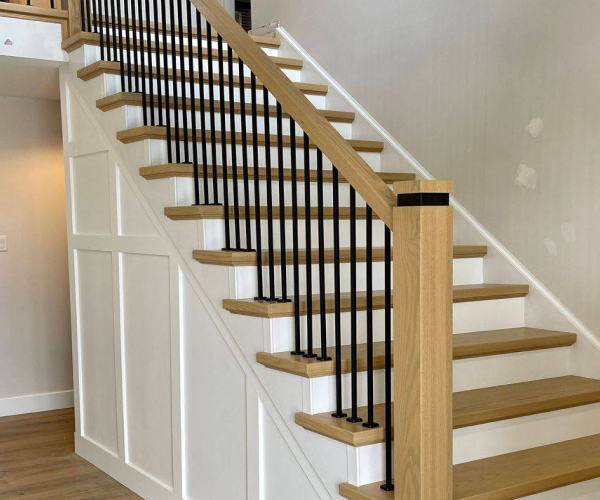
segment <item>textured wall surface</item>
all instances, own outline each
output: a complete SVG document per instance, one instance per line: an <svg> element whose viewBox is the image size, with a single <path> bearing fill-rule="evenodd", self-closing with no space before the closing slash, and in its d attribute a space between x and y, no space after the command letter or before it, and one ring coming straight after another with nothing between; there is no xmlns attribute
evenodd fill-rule
<svg viewBox="0 0 600 500"><path fill-rule="evenodd" d="M26 99L0 97L0 235L8 236L8 252L0 254L0 399L72 390L72 370L64 176L59 102L54 100Z"/></svg>
<svg viewBox="0 0 600 500"><path fill-rule="evenodd" d="M280 18L285 29L436 177L455 179L458 199L590 328L600 335L600 260L598 256L600 238L600 58L598 54L600 6L599 1L515 0L409 0L366 2L354 0L305 1L279 0L253 0L254 26Z"/></svg>

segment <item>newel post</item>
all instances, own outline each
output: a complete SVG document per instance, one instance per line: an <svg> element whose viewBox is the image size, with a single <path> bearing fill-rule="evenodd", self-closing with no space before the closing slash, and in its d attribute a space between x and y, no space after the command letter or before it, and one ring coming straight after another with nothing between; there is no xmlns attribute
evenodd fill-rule
<svg viewBox="0 0 600 500"><path fill-rule="evenodd" d="M395 500L452 500L452 335L453 221L452 209L449 205L449 195L453 190L453 181L418 180L394 183L394 189L398 202L393 218L393 310L394 338L393 347L394 369L394 452Z"/></svg>
<svg viewBox="0 0 600 500"><path fill-rule="evenodd" d="M80 0L68 0L68 12L69 20L68 37L72 36L80 32L82 24L81 13Z"/></svg>

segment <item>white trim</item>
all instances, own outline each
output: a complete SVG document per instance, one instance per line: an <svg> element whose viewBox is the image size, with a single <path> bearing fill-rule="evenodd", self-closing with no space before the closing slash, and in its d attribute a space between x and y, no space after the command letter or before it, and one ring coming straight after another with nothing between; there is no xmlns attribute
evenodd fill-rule
<svg viewBox="0 0 600 500"><path fill-rule="evenodd" d="M48 393L36 394L10 398L0 399L0 417L1 417L55 410L74 407L74 395L73 390Z"/></svg>
<svg viewBox="0 0 600 500"><path fill-rule="evenodd" d="M130 464L125 464L119 459L99 446L94 442L78 434L75 434L75 453L80 456L140 496L148 500L182 500L179 496L170 491L168 486L163 484Z"/></svg>
<svg viewBox="0 0 600 500"><path fill-rule="evenodd" d="M572 324L574 328L588 339L596 348L600 351L600 339L553 293L520 261L471 214L455 197L451 195L451 204L460 215L464 217L479 234L496 250L513 265L522 276ZM354 109L360 115L414 168L417 173L426 179L434 179L433 175L424 167L369 113L328 73L316 62L285 29L279 26L276 31L300 54L303 59L313 66L315 70L323 76L331 86L337 90L340 94Z"/></svg>

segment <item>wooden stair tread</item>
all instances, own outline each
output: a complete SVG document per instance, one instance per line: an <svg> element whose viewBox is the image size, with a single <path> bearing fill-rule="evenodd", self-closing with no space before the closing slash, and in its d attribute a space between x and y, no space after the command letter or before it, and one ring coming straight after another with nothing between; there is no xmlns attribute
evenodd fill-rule
<svg viewBox="0 0 600 500"><path fill-rule="evenodd" d="M120 75L120 63L113 61L97 61L78 70L76 75L85 82L104 74L109 74ZM327 95L328 89L327 85L303 82L292 82L299 90L306 94L313 95ZM156 77L156 72L154 67L151 73L147 67L146 70L147 78ZM249 89L251 80L249 77L244 77L245 88ZM193 74L196 82L200 82L200 73L195 70ZM213 83L217 86L220 82L220 76L215 74ZM234 86L238 87L240 82L239 77L234 74ZM209 81L208 73L205 72L202 77L206 85ZM187 83L190 79L190 72L186 70L184 75ZM264 85L257 79L257 89L262 89ZM229 80L227 75L224 82L224 86L229 87ZM181 75L179 71L177 75L177 80L181 81ZM135 71L136 65L132 63L132 71ZM137 72L141 72L140 66ZM172 79L172 73L168 75Z"/></svg>
<svg viewBox="0 0 600 500"><path fill-rule="evenodd" d="M167 136L167 131L166 127L154 126L141 126L117 132L117 139L126 144L152 139L161 140L166 140ZM345 139L357 152L381 152L385 144L380 141ZM271 147L277 147L277 134L270 134L270 141ZM303 136L296 137L296 148L302 148L304 143ZM264 146L266 136L263 134L258 134L258 146ZM288 148L291 144L290 136L283 136L283 146ZM242 137L242 133L238 132L235 134L236 144L241 145ZM212 141L212 131L206 129L206 137L207 141ZM220 143L222 139L220 131L216 131L215 136L216 142ZM227 143L231 143L232 135L227 131L226 136ZM252 134L247 134L248 146L252 145ZM191 141L193 130L188 129L188 136ZM180 127L180 137L184 137L184 130ZM200 141L201 134L200 130L197 130L197 137ZM315 149L316 145L311 142L310 145L311 149ZM172 129L172 138L176 132Z"/></svg>
<svg viewBox="0 0 600 500"><path fill-rule="evenodd" d="M479 284L475 285L459 285L453 287L453 303L524 297L529 291L529 286L520 284ZM293 317L294 313L294 301L285 303L262 301L251 299L225 299L222 306L231 313L249 316L266 318ZM375 290L373 294L373 309L382 309L385 305L385 294L383 290ZM341 293L341 312L348 312L350 308L350 292ZM357 310L362 311L366 309L366 293L362 291L357 293ZM326 296L326 313L334 313L334 294L329 292ZM319 314L320 308L320 298L318 294L313 294L313 314ZM301 296L300 311L302 315L306 315L306 298Z"/></svg>
<svg viewBox="0 0 600 500"><path fill-rule="evenodd" d="M600 434L590 436L548 445L465 463L454 466L453 500L511 500L600 477ZM341 496L351 500L394 500L394 493L382 491L379 486L383 483L375 483L357 487L344 482L339 490Z"/></svg>
<svg viewBox="0 0 600 500"><path fill-rule="evenodd" d="M256 252L250 252L228 251L210 250L195 250L192 257L200 263L233 267L250 266L256 266ZM457 259L483 257L487 252L487 246L457 246L454 246L454 258ZM373 262L380 262L384 261L385 255L385 247L374 247L372 250L372 258ZM350 248L340 248L340 263L350 263ZM334 262L334 248L327 248L325 251L325 261L328 265ZM356 249L357 255L357 262L366 262L366 248L362 247ZM306 264L307 253L305 249L299 249L299 264L303 265ZM313 249L311 253L311 258L313 263L318 262L319 254L318 249ZM281 252L277 249L274 253L274 260L275 264L281 264ZM293 265L293 253L291 250L286 253L286 261L289 265ZM268 250L262 251L262 260L263 264L268 263Z"/></svg>
<svg viewBox="0 0 600 500"><path fill-rule="evenodd" d="M553 411L600 402L600 380L571 376L559 377L453 393L453 425L454 429ZM362 446L385 442L385 404L374 405L374 418L380 427L371 429L339 419L331 417L331 412L312 415L301 413L296 413L296 423L309 430L352 446ZM359 417L366 418L367 407L358 408Z"/></svg>
<svg viewBox="0 0 600 500"><path fill-rule="evenodd" d="M62 42L62 49L70 53L84 44L99 45L100 38L99 34L82 31L68 38ZM273 48L277 49L281 44L280 38L264 36L249 35L258 45L267 48ZM197 28L192 28L192 34L195 42L197 39ZM201 29L201 36L204 40L208 37L205 29ZM186 37L184 41L187 44L187 26L183 26L183 33ZM171 25L167 23L166 27L170 39ZM155 23L151 21L150 26L151 33L155 31L154 27ZM100 23L105 24L106 16L102 16ZM125 19L122 17L122 25L124 31L125 29ZM179 27L175 26L175 32L178 37L179 31ZM215 41L217 38L217 34L213 32L212 37ZM143 28L147 31L146 23L147 22L143 21ZM107 18L112 21L112 15ZM118 23L118 18L115 18L115 23Z"/></svg>
<svg viewBox="0 0 600 500"><path fill-rule="evenodd" d="M275 56L267 56L277 65L281 68L301 70L305 61L299 59ZM68 46L71 51L83 45L99 45L99 35L88 33L91 37L86 37L79 41L75 42ZM153 41L150 48L146 42L144 45L144 53L147 53L149 48L152 53L156 53L156 43ZM111 49L118 40L117 36L111 35L109 39L105 36L105 41L110 40ZM161 58L165 52L162 37L158 44ZM218 50L214 43L212 52L214 61L217 61L218 55ZM201 51L203 59L207 59L208 55L208 49L204 46ZM166 45L167 53L170 57L172 53L172 47L170 41ZM192 47L192 53L195 58L199 55L198 46ZM184 44L183 53L187 59L189 52L189 47ZM228 62L228 52L225 48L223 54L223 61ZM238 57L234 51L232 61L238 62ZM179 44L176 43L176 47L177 57L179 57ZM131 41L129 50L133 51L133 44ZM123 43L125 44L127 38L123 35ZM138 45L138 52L141 52L139 44Z"/></svg>
<svg viewBox="0 0 600 500"><path fill-rule="evenodd" d="M179 164L175 163L144 167L140 167L139 174L147 180L181 177L188 178L193 178L193 166L190 164ZM403 181L414 180L415 174L408 173L384 172L375 172L381 179L388 184L392 184L397 181ZM334 178L331 170L323 170L323 179L324 183L332 183ZM259 180L266 180L266 168L260 166L259 171ZM291 169L285 167L284 172L284 181L291 181ZM309 179L313 182L317 182L317 174L316 170L309 170ZM279 181L279 171L275 167L272 171L272 181ZM302 169L298 169L297 174L298 181L303 182L305 171ZM248 172L248 176L250 180L254 180L254 171L253 167L249 167ZM223 170L220 164L217 168L217 176L222 179ZM243 168L238 166L238 179L243 180ZM212 179L212 165L208 165L208 177ZM233 168L228 166L228 177L232 178ZM339 179L339 183L348 183L340 174Z"/></svg>
<svg viewBox="0 0 600 500"><path fill-rule="evenodd" d="M107 111L124 106L143 106L143 100L142 95L138 93L121 92L99 99L96 104L98 109L103 111ZM355 113L349 112L322 109L318 111L327 119L331 122L348 123L352 123L355 118ZM277 106L270 105L268 108L269 115L275 117L277 113ZM236 114L240 114L242 108L240 102L234 102L234 110ZM252 104L246 104L245 108L248 119L251 117L252 108ZM195 109L198 111L202 109L200 99L196 95L195 102ZM257 106L257 114L263 116L265 110L263 104ZM205 100L204 111L209 113L210 107L208 100ZM215 112L220 113L220 102L214 102ZM191 109L191 98L187 98L186 102L187 110ZM225 106L226 113L230 112L229 101L226 101ZM169 101L172 108L176 100L171 95ZM178 97L179 109L181 109L183 104L183 99ZM288 113L282 111L282 117L286 118L290 117ZM154 101L157 102L158 96L154 93ZM166 99L163 95L163 105L166 105Z"/></svg>
<svg viewBox="0 0 600 500"><path fill-rule="evenodd" d="M453 335L453 356L454 360L553 348L566 347L573 345L577 338L576 334L524 327L491 331L473 332ZM307 358L292 355L288 352L273 353L259 352L256 357L257 362L269 368L307 378L313 378L335 375L336 361L334 348L330 348L329 353L334 359L330 361L319 361L314 358ZM375 370L383 369L385 365L385 342L374 342L373 366ZM349 345L344 345L341 350L342 373L350 373L351 354ZM358 344L357 349L358 372L366 371L366 344Z"/></svg>
<svg viewBox="0 0 600 500"><path fill-rule="evenodd" d="M224 219L224 207L212 205L201 206L189 206L167 207L164 210L164 215L173 220L191 220ZM340 220L350 220L350 209L347 207L340 207ZM324 207L323 212L324 220L333 220L333 207ZM366 210L364 207L356 208L356 219L363 220L366 216ZM268 211L266 206L260 206L260 215L261 219L267 219ZM292 207L284 207L284 215L286 219L292 219ZM310 213L312 220L317 220L318 214L318 207L311 207ZM280 218L280 211L278 206L273 206L273 216L276 220ZM305 207L298 207L298 217L303 220L305 216ZM239 209L239 215L241 219L245 219L246 211L242 205ZM233 219L235 212L234 207L230 205L229 209L230 219ZM255 207L250 207L250 214L251 218L255 218ZM373 220L379 219L377 215L373 213Z"/></svg>

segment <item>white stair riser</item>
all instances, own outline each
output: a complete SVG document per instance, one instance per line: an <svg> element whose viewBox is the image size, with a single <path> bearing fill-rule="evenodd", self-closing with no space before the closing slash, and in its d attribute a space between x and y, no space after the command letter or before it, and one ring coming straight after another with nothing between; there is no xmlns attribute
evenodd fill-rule
<svg viewBox="0 0 600 500"><path fill-rule="evenodd" d="M140 106L126 106L127 129L143 126L143 108ZM348 123L331 122L331 124L345 139L352 139L352 124ZM289 118L284 118L282 122L282 134L286 136L290 134ZM273 115L269 121L270 130L272 134L277 132L277 118ZM235 113L235 129L237 133L241 133L241 114ZM220 132L221 122L221 113L215 113L215 124L216 130ZM263 117L261 115L258 121L258 133L263 134L265 130ZM196 129L201 130L201 112L195 112L196 124ZM210 130L210 112L204 113L206 130ZM246 121L247 131L252 131L252 117L247 114ZM231 131L230 122L230 114L225 114L225 127L227 131ZM171 109L169 114L171 127L175 127L175 112ZM179 122L179 127L183 129L183 111L179 110L177 115ZM190 129L192 125L192 113L188 110L186 113L187 123ZM154 102L155 109L154 114L157 126L159 117L157 99ZM303 133L300 127L296 127L296 136L300 137ZM150 104L148 100L148 110L147 112L148 124L150 124ZM162 114L165 126L167 113L164 110ZM198 139L200 139L200 132L198 132Z"/></svg>
<svg viewBox="0 0 600 500"><path fill-rule="evenodd" d="M222 220L205 221L206 240L204 249L213 250L221 250L224 246L224 224ZM372 244L381 248L384 244L383 225L382 221L374 221ZM349 235L350 221L346 220L340 220L340 239L342 247L350 247ZM364 247L366 244L366 230L364 221L357 221L356 245ZM325 248L331 248L333 244L333 234L331 228L331 221L326 221L324 238ZM287 251L291 252L293 225L292 220L286 220L285 225ZM261 223L261 232L262 250L267 251L268 221L263 219ZM318 221L311 221L311 234L312 248L317 248L318 240ZM280 248L280 240L279 219L275 219L273 224L274 242L274 249ZM301 247L305 247L305 224L302 220L298 225L299 240ZM240 221L241 243L245 245L245 218ZM234 220L230 218L231 232L231 245L235 246L234 231ZM255 247L255 222L253 219L251 229L253 247ZM214 224L206 224L206 222L214 222Z"/></svg>
<svg viewBox="0 0 600 500"><path fill-rule="evenodd" d="M454 285L477 284L483 282L483 259L454 259ZM231 298L253 298L256 294L257 273L255 267L238 267L235 272L236 280L236 296ZM384 288L384 262L374 262L373 267L373 283L376 288ZM342 263L341 267L341 292L351 291L350 282L350 263ZM357 290L366 290L366 263L357 263ZM334 266L326 263L325 277L326 292L334 292ZM314 294L319 291L320 280L318 264L312 264L312 289ZM288 295L292 296L294 292L293 283L293 266L286 266L286 271L288 283ZM306 294L306 265L300 265L300 294ZM277 264L274 275L277 283L281 281L281 268ZM268 266L263 266L263 278L268 281L269 273Z"/></svg>
<svg viewBox="0 0 600 500"><path fill-rule="evenodd" d="M99 46L85 45L85 64L89 65L101 60L101 51ZM301 69L280 68L292 81L300 81ZM146 52L145 57L146 70L147 72L151 61L152 65L156 69L156 54L152 54L151 59ZM172 55L168 54L168 68L174 67L178 69L181 67L179 58L178 56L173 67ZM124 51L124 60L126 66L129 54L133 65L135 62L135 52L132 50L129 52ZM213 73L219 74L219 65L216 57L213 57ZM196 56L193 61L194 70L198 72L200 67L198 57ZM233 68L233 75L239 75L239 67L237 61L234 61ZM203 71L208 71L208 59L204 58L202 63ZM225 76L229 74L229 70L227 61L223 62ZM138 64L141 72L141 52L138 51ZM244 74L249 77L251 73L248 67L244 67ZM184 62L186 69L189 69L189 60L186 55ZM163 54L161 53L159 59L160 59L159 66L163 68ZM106 51L104 60L109 59Z"/></svg>
<svg viewBox="0 0 600 500"><path fill-rule="evenodd" d="M568 348L551 349L459 360L453 362L453 388L455 392L563 376L570 374L570 353ZM303 377L303 412L312 414L334 411L336 403L335 376L328 376L309 379ZM379 404L384 402L384 370L374 370L374 403ZM366 372L359 372L358 377L358 406L367 406L367 379ZM343 408L351 408L351 396L350 391L351 375L346 373L342 377L343 399Z"/></svg>
<svg viewBox="0 0 600 500"><path fill-rule="evenodd" d="M524 298L515 298L453 304L454 315L454 333L464 333L468 331L478 331L520 327L524 326ZM268 320L264 320L265 343L264 350L271 353L289 351L294 348L294 318L275 318ZM464 329L469 322L470 316L477 313L482 309L492 310L496 309L502 311L502 315L489 315L486 322L480 321L478 330ZM384 310L375 310L373 314L374 330L374 341L384 341ZM359 344L366 342L366 311L357 312L357 336ZM350 345L350 335L349 328L351 316L348 311L341 314L342 322L342 345ZM327 314L327 331L328 345L333 345L333 335L335 324L335 315ZM313 316L314 346L320 347L320 315ZM306 316L301 317L302 347L306 347ZM262 321L257 318L248 318L248 321Z"/></svg>
<svg viewBox="0 0 600 500"><path fill-rule="evenodd" d="M151 139L146 141L150 152L150 165L157 165L167 163L168 159L167 142L166 140ZM381 155L379 152L357 152L371 167L374 171L380 171ZM271 163L274 168L277 164L277 152L276 141L271 141ZM316 169L317 153L316 149L311 149L309 157L311 169ZM302 168L304 164L303 152L302 148L297 148L297 162L298 168ZM265 165L265 147L260 145L258 149L259 161L261 166ZM289 147L284 147L284 165L289 167L291 156ZM220 144L217 142L217 164L221 164L221 151ZM241 164L242 153L242 149L241 145L237 144L236 154ZM323 155L323 164L325 169L331 169L331 162ZM207 161L211 164L211 154L210 147L208 147L207 156ZM230 152L231 147L228 143L227 148L228 163L231 157ZM199 146L199 155L201 150ZM183 152L183 145L181 145L182 150Z"/></svg>
<svg viewBox="0 0 600 500"><path fill-rule="evenodd" d="M454 463L461 463L551 444L600 433L600 403L573 408L459 429L454 431ZM349 447L349 482L358 486L384 480L384 459L385 447L383 443L359 448Z"/></svg>
<svg viewBox="0 0 600 500"><path fill-rule="evenodd" d="M120 75L114 74L103 74L105 81L105 93L101 96L104 97L118 93L122 91L121 80ZM318 95L306 94L306 96L317 108L324 109L326 104L326 96L322 95ZM248 84L246 85L245 92L246 104L251 103L251 91ZM257 105L263 105L263 90L257 89ZM206 103L208 102L210 86L205 82L204 87ZM200 103L199 84L195 83L195 99ZM153 93L158 95L158 84L156 79L152 79ZM219 98L219 89L218 85L214 85L214 90L215 100L218 104ZM240 98L240 93L238 87L235 87L234 102L239 102ZM177 82L177 87L178 97L181 98L183 86L181 82ZM188 81L185 85L187 98L190 98L190 86ZM275 105L277 100L271 95L269 95L269 105ZM228 86L225 86L225 101L229 102L229 95ZM136 81L134 75L132 75L132 90L135 90ZM150 79L146 78L146 88L149 93L150 87ZM173 86L172 83L169 87L170 96L173 97ZM161 88L164 97L164 83L161 82ZM259 125L263 120L262 115L259 118ZM141 76L138 80L138 85L141 85ZM301 128L297 127L298 131Z"/></svg>

